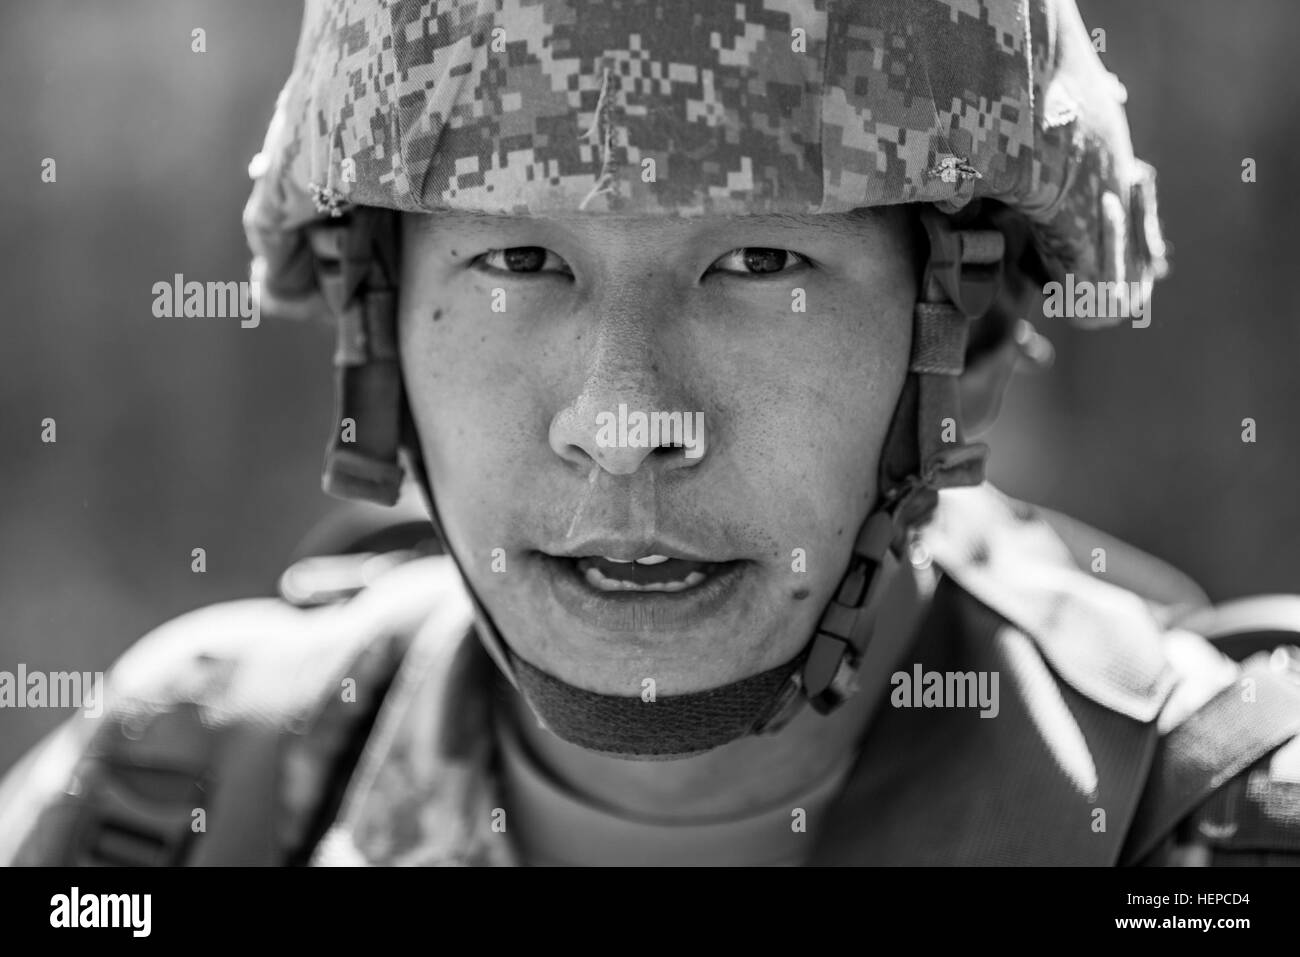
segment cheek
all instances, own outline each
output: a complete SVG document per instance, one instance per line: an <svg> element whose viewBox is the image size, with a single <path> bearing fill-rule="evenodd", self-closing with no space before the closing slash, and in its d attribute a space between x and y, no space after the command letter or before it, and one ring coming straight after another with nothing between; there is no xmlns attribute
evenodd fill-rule
<svg viewBox="0 0 1300 957"><path fill-rule="evenodd" d="M745 375L732 383L741 399L731 407L740 432L726 468L753 521L764 523L772 549L770 559L775 595L796 618L787 639L794 642L812 625L845 568L858 529L876 500L879 457L904 382L911 341L912 284L904 283L883 292L878 287L868 300L851 292L826 299L815 313L811 307L805 326L772 342L767 350L751 352Z"/></svg>
<svg viewBox="0 0 1300 957"><path fill-rule="evenodd" d="M399 317L399 351L406 390L424 461L444 525L458 553L472 562L484 543L501 539L492 523L501 511L493 506L507 496L529 424L524 378L509 371L508 353L502 352L484 315L491 291L470 282L461 289L439 289L435 295L421 295L419 288L403 288Z"/></svg>
<svg viewBox="0 0 1300 957"><path fill-rule="evenodd" d="M820 414L814 418L812 431L821 447L821 459L840 502L867 505L862 499L874 496L879 455L907 374L911 335L911 300L894 299L861 320L855 340L825 359Z"/></svg>
<svg viewBox="0 0 1300 957"><path fill-rule="evenodd" d="M779 515L812 531L826 525L836 516L846 522L871 503L879 454L905 378L911 333L909 288L902 288L887 296L876 295L874 307L864 310L850 292L831 297L798 328L773 340L765 351L749 353L744 373L733 381L731 409L742 434L733 451L744 457L753 474L765 474Z"/></svg>
<svg viewBox="0 0 1300 957"><path fill-rule="evenodd" d="M458 372L464 367L465 337L445 333L464 306L459 297L442 294L432 300L407 295L404 289L399 316L399 351L407 395L424 451L427 465L431 472L441 471L439 466L446 457L444 450L465 443L461 425L473 400L464 390Z"/></svg>

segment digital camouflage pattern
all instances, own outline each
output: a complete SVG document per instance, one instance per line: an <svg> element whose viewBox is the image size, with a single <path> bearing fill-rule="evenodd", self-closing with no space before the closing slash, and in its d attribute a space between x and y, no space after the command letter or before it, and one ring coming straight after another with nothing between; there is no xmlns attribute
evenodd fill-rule
<svg viewBox="0 0 1300 957"><path fill-rule="evenodd" d="M744 0L709 4L688 0L436 0L384 3L377 0L308 0L295 61L264 144L250 171L257 180L244 217L267 310L298 313L315 290L301 226L356 206L427 212L448 208L534 215L576 211L675 216L840 213L865 206L927 201L951 213L978 196L1001 200L1028 216L1050 273L1098 281L1149 282L1165 271L1152 168L1133 157L1123 109L1124 87L1100 63L1072 0Z"/></svg>

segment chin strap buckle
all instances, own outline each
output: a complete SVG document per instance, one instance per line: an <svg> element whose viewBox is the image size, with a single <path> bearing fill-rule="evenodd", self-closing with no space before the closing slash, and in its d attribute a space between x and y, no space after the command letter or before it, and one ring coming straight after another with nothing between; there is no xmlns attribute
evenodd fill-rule
<svg viewBox="0 0 1300 957"><path fill-rule="evenodd" d="M957 381L964 367L969 325L993 307L1001 293L1006 240L999 229L961 229L936 208L925 206L920 213L931 247L914 313L913 341L906 394L914 398L915 427L892 428L886 442L909 443L902 458L914 462L907 477L885 474L890 448L883 453L880 492L883 505L863 523L848 569L806 649L803 664L779 695L768 717L755 728L756 733L781 730L806 702L822 715L834 711L857 690L857 674L878 615L879 600L891 576L909 529L925 524L937 505L940 488L977 485L983 481L987 445L965 442L960 433L961 410Z"/></svg>
<svg viewBox="0 0 1300 957"><path fill-rule="evenodd" d="M857 690L856 676L875 618L879 598L892 570L884 567L892 558L891 547L899 536L891 512L882 510L874 513L865 521L856 541L848 570L822 616L801 673L802 694L819 713L826 714L834 710Z"/></svg>
<svg viewBox="0 0 1300 957"><path fill-rule="evenodd" d="M807 702L819 713L826 714L834 710L857 690L856 675L873 626L880 597L893 569L893 545L901 539L892 512L880 509L866 519L855 542L848 569L819 621L817 630L805 653L802 665L790 678L765 720L755 727L755 733L772 733L784 727Z"/></svg>

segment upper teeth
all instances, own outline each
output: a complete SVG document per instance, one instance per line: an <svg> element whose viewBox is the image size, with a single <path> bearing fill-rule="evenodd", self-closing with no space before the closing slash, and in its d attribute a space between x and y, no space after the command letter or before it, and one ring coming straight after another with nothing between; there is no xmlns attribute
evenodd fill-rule
<svg viewBox="0 0 1300 957"><path fill-rule="evenodd" d="M631 560L627 560L605 557L605 560L614 563L622 564L633 563L644 565L656 565L670 560L667 556L659 555L650 555Z"/></svg>

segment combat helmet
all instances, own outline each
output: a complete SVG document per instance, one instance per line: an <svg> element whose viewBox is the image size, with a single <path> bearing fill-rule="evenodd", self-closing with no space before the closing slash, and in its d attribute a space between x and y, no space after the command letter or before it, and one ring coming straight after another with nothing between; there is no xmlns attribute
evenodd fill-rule
<svg viewBox="0 0 1300 957"><path fill-rule="evenodd" d="M569 686L515 655L475 597L480 637L503 671L556 733L588 748L628 755L682 755L781 727L806 703L827 714L849 696L871 631L882 566L904 558L910 532L928 520L941 488L981 483L986 446L965 439L957 380L975 350L1009 334L1046 281L1136 284L1144 297L1166 268L1152 168L1132 155L1121 83L1101 63L1072 0L643 0L637 1L307 0L299 46L262 149L249 168L255 184L243 218L267 315L327 317L337 325L337 416L357 423L352 442L334 432L322 482L332 494L386 503L396 500L405 465L422 487L436 528L439 520L406 405L396 347L398 248L394 211L472 210L537 215L575 210L683 216L838 213L871 206L919 204L929 248L914 313L911 361L879 464L879 501L863 525L838 588L800 654L782 666L705 693L660 697L654 706ZM1076 319L1099 326L1115 317Z"/></svg>

